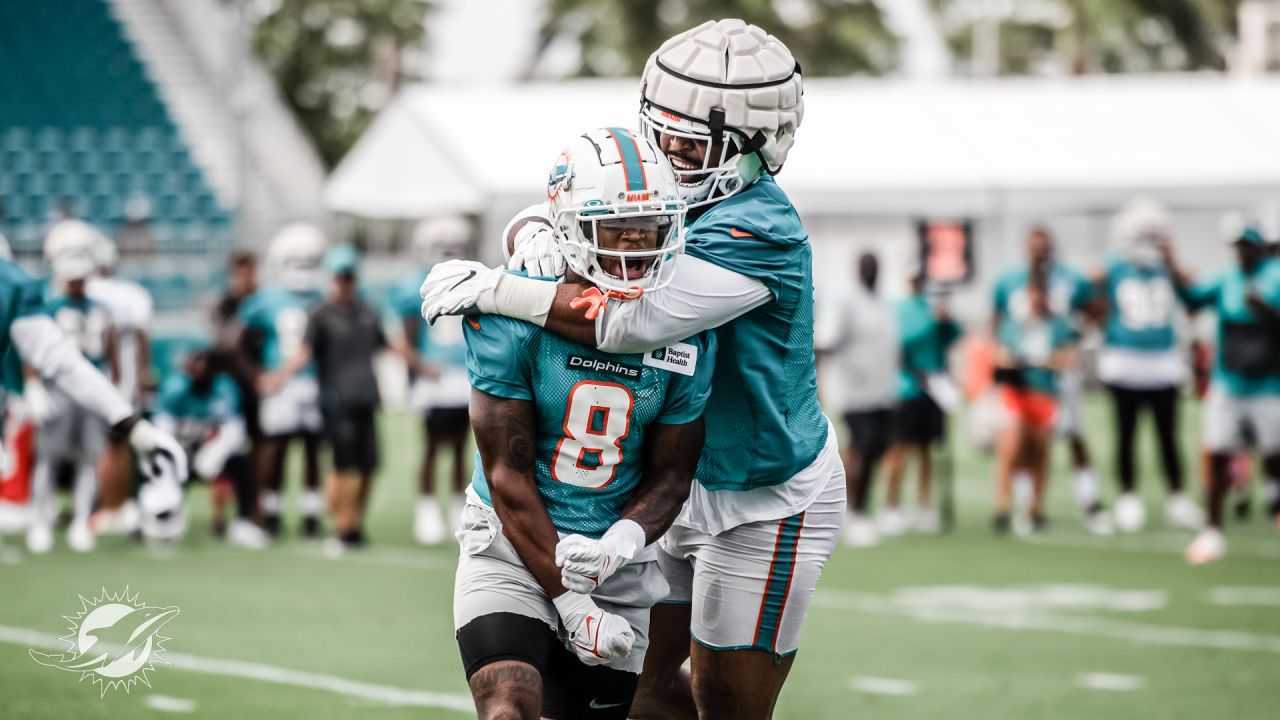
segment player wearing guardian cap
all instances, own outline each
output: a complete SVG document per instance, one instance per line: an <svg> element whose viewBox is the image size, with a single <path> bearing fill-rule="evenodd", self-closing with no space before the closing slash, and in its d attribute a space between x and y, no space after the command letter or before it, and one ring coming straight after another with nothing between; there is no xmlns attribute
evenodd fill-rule
<svg viewBox="0 0 1280 720"><path fill-rule="evenodd" d="M464 508L454 606L456 634L480 717L626 719L644 657L651 606L668 593L651 544L668 528L687 495L703 439L702 412L708 396L714 358L711 336L703 334L674 344L665 358L639 353L612 355L510 318L482 314L466 323L467 365L472 387L471 411L480 461ZM654 145L623 129L592 130L575 139L554 164L547 186L555 223L555 238L568 257L570 281L591 285L584 302L596 308L606 293L661 293L672 257L680 252L684 209L671 170Z"/></svg>
<svg viewBox="0 0 1280 720"><path fill-rule="evenodd" d="M262 375L277 370L299 351L306 329L308 312L321 301L325 274L321 264L328 243L323 232L312 224L299 222L286 225L272 239L265 259L275 284L260 289L244 301L238 312L246 335L237 346L254 349L245 360ZM319 537L319 515L324 505L318 491L320 477L318 456L321 421L318 390L312 366L308 365L276 392L262 392L258 421L264 439L256 453L256 473L262 494L260 503L265 529L273 535L279 533L280 494L285 472L285 455L289 441L300 437L304 442L305 490L302 497L303 533L309 537Z"/></svg>
<svg viewBox="0 0 1280 720"><path fill-rule="evenodd" d="M683 195L691 204L684 256L673 262L667 287L660 293L609 303L605 312L587 318L573 309L583 287L565 283L553 291L528 281L502 279L475 268L477 276L465 281L455 267L441 267L424 285L424 314L429 318L475 307L526 319L565 337L611 352L646 352L652 357L670 356L675 341L718 326L720 347L706 416L707 438L691 497L665 541L664 570L671 583L673 604L655 607L651 647L636 709L636 716L694 717L693 694L701 717L768 718L797 649L800 629L823 565L837 543L845 505L844 479L834 435L817 402L813 341L812 252L798 214L772 177L783 167L804 112L800 70L787 48L763 31L737 19L705 23L664 43L645 66L640 122L675 167ZM551 213L545 208L518 217L507 233L512 264L555 269L555 258L544 253ZM681 665L690 652L690 631L695 641L692 663L699 685L692 689Z"/></svg>
<svg viewBox="0 0 1280 720"><path fill-rule="evenodd" d="M47 382L63 394L74 398L80 410L108 422L112 438L128 441L138 455L146 475L153 481L180 484L186 480L186 456L175 440L135 414L130 404L65 335L44 307L41 285L12 263L0 259L0 346L0 357L11 348L40 377L27 383L29 388ZM52 545L52 533L46 533L31 546L34 551L47 551Z"/></svg>
<svg viewBox="0 0 1280 720"><path fill-rule="evenodd" d="M421 316L419 289L431 267L437 263L465 257L472 232L470 224L462 217L452 216L422 220L414 230L410 252L421 267L398 285L393 293L393 310L401 320L406 343L414 352L410 372L410 404L424 419L425 446L419 474L419 498L415 507L414 537L423 545L443 542L450 525L455 533L463 505L467 476L466 448L469 425L467 404L471 393L466 374L466 351L461 318L449 316L429 326ZM453 461L447 526L436 497L436 456L444 449Z"/></svg>

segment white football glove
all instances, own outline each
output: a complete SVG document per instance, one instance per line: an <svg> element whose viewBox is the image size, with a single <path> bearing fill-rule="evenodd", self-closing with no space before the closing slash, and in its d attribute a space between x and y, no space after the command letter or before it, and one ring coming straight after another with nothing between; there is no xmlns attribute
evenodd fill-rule
<svg viewBox="0 0 1280 720"><path fill-rule="evenodd" d="M493 312L494 306L493 293L504 272L503 268L490 268L479 262L462 260L451 260L434 265L420 288L420 296L422 300L421 311L423 318L432 323L442 315L460 315Z"/></svg>
<svg viewBox="0 0 1280 720"><path fill-rule="evenodd" d="M562 584L571 591L588 594L593 591L621 567L634 558L645 545L645 533L639 524L629 519L617 521L598 541L579 535L569 535L559 541L556 548L555 561L562 571Z"/></svg>
<svg viewBox="0 0 1280 720"><path fill-rule="evenodd" d="M32 377L25 380L22 397L27 416L35 423L41 425L52 419L58 411L53 399L40 379Z"/></svg>
<svg viewBox="0 0 1280 720"><path fill-rule="evenodd" d="M551 227L541 222L529 221L514 236L514 250L506 268L513 270L524 269L530 276L537 277L559 278L564 274L566 266L564 257Z"/></svg>
<svg viewBox="0 0 1280 720"><path fill-rule="evenodd" d="M226 451L215 441L204 443L191 459L192 469L197 477L207 480L212 480L218 477L225 465Z"/></svg>
<svg viewBox="0 0 1280 720"><path fill-rule="evenodd" d="M171 474L178 483L185 483L188 477L188 461L185 451L173 436L160 430L147 420L138 420L131 429L128 440L132 448L137 452L144 475L152 477Z"/></svg>
<svg viewBox="0 0 1280 720"><path fill-rule="evenodd" d="M630 653L635 641L635 635L629 623L621 617L601 610L589 595L567 592L552 600L568 633L569 647L585 665L599 665L625 656Z"/></svg>

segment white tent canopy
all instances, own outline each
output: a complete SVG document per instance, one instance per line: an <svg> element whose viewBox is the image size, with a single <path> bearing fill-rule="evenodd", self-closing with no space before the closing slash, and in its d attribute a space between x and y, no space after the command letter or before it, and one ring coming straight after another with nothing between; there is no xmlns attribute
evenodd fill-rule
<svg viewBox="0 0 1280 720"><path fill-rule="evenodd" d="M987 213L996 194L1001 204L1055 207L1115 206L1116 195L1151 190L1178 200L1216 204L1246 190L1267 192L1280 186L1280 79L1240 79L1207 75L1097 76L1050 81L1015 79L974 82L913 83L898 81L817 79L806 82L806 115L795 148L779 180L803 212L823 214ZM635 123L639 92L634 79L477 87L419 86L406 89L381 115L333 175L325 196L331 209L360 216L411 218L448 211L470 212L536 198L549 166L561 146L583 128Z"/></svg>

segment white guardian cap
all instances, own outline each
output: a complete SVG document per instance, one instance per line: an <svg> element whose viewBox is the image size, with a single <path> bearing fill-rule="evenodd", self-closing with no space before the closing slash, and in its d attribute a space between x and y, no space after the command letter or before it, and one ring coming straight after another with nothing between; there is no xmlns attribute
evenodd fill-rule
<svg viewBox="0 0 1280 720"><path fill-rule="evenodd" d="M575 138L558 156L548 177L547 194L556 241L560 246L568 268L601 289L633 295L638 291L651 292L664 287L670 280L671 258L683 251L686 204L681 198L678 184L670 165L655 144L624 128L594 129Z"/></svg>
<svg viewBox="0 0 1280 720"><path fill-rule="evenodd" d="M782 168L804 114L801 68L784 44L760 28L735 18L705 23L669 39L648 58L642 77L641 128L656 141L662 135L706 143L706 151L700 167L662 146L673 164L684 198L694 207L737 193L757 179L762 171L776 175Z"/></svg>

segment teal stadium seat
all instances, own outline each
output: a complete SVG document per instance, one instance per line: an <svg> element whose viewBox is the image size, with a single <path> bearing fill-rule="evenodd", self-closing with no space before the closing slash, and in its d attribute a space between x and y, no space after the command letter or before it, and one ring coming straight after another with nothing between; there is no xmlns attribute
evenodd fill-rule
<svg viewBox="0 0 1280 720"><path fill-rule="evenodd" d="M190 152L106 0L59 0L55 2L0 2L0 196L5 212L0 231L15 240L15 252L37 252L52 209L65 195L82 218L113 234L123 222L124 199L140 192L152 200L154 232L160 253L220 255L230 248L231 215L218 203L202 172L192 163ZM169 286L168 292L191 293L190 283ZM182 233L161 226L167 224L180 225Z"/></svg>

